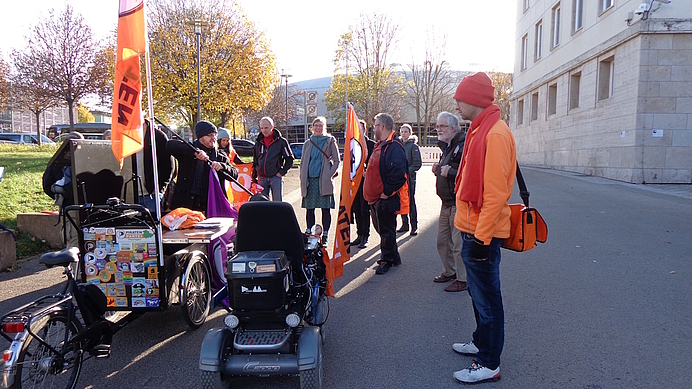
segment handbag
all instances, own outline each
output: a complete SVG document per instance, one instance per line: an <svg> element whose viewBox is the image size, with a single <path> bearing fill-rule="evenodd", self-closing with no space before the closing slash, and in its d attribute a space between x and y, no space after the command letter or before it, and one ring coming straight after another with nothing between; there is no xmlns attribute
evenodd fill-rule
<svg viewBox="0 0 692 389"><path fill-rule="evenodd" d="M511 224L510 237L505 239L502 244L502 247L513 251L522 252L530 250L536 246L538 242L545 243L547 239L547 226L544 220L540 214L536 209L529 206L529 197L530 193L527 188L517 162L516 178L520 191L520 196L523 200L523 204L510 204L511 215L510 218Z"/></svg>

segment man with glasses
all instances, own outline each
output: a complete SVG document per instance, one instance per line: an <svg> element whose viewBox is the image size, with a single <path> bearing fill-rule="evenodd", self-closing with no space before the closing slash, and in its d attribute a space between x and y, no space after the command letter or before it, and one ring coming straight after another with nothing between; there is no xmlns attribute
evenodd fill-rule
<svg viewBox="0 0 692 389"><path fill-rule="evenodd" d="M370 206L373 224L381 239L381 258L378 262L376 274L385 274L393 266L401 265L401 259L398 251L396 237L396 216L397 212L404 214L408 212L409 205L407 200L408 194L406 171L407 171L407 162L403 144L396 137L393 118L389 114L381 113L375 116L375 135L377 142L368 163L368 168L365 172L365 181L363 191L363 196Z"/></svg>
<svg viewBox="0 0 692 389"><path fill-rule="evenodd" d="M273 119L267 116L260 119L259 123L261 132L257 138L254 148L252 177L253 181L263 187L263 194L268 197L271 190L272 201L282 201L283 179L293 165L294 157L288 142L278 130L274 129L274 124Z"/></svg>
<svg viewBox="0 0 692 389"><path fill-rule="evenodd" d="M437 248L443 267L443 271L440 275L435 277L433 281L437 283L444 283L455 280L443 289L448 292L458 292L466 290L467 286L465 267L461 257L462 238L461 233L454 225L454 220L456 211L455 188L455 179L463 152L465 134L461 131L458 118L449 112L440 112L437 117L436 129L438 134L438 145L443 151L439 162L432 165L432 171L436 178L436 191L442 202L438 225Z"/></svg>
<svg viewBox="0 0 692 389"><path fill-rule="evenodd" d="M193 210L200 211L206 214L207 210L207 201L209 186L209 173L211 167L217 172L222 189L226 179L237 178L238 172L236 168L232 166L226 154L218 151L217 138L217 127L209 121L198 121L194 127L196 139L193 144L194 149L181 140L171 139L166 144L166 150L178 160L178 174L170 207L172 209L183 207Z"/></svg>

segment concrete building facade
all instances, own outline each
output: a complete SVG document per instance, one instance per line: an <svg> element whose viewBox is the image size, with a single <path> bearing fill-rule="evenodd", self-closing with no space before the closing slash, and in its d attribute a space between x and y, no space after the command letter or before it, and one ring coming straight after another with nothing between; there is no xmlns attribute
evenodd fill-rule
<svg viewBox="0 0 692 389"><path fill-rule="evenodd" d="M677 0L518 0L514 81L511 109L512 130L516 139L519 163L546 167L636 183L692 183L692 2Z"/></svg>

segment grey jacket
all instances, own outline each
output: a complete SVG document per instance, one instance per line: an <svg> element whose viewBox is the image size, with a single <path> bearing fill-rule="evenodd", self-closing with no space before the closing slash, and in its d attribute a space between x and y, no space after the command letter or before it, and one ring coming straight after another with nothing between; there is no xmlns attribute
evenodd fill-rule
<svg viewBox="0 0 692 389"><path fill-rule="evenodd" d="M319 179L320 195L326 196L334 193L334 178L340 166L340 155L336 139L330 134L323 134L328 137L327 142L323 151L332 158L333 164L329 162L328 158L322 155L322 164ZM301 196L306 198L307 194L309 165L313 146L309 139L303 144L301 161L299 169L301 189Z"/></svg>
<svg viewBox="0 0 692 389"><path fill-rule="evenodd" d="M408 165L408 169L409 181L413 184L415 184L416 178L416 172L421 168L422 164L422 160L419 147L417 144L418 139L416 135L411 135L406 143L402 141L404 147L407 161Z"/></svg>

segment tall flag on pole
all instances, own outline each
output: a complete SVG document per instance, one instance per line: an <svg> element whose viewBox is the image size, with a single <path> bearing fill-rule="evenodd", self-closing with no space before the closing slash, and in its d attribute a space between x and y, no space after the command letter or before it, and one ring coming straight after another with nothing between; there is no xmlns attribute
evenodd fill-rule
<svg viewBox="0 0 692 389"><path fill-rule="evenodd" d="M342 169L341 191L338 212L336 235L333 253L332 266L334 279L338 278L343 275L343 264L350 260L350 229L353 201L364 175L364 166L367 156L367 150L363 134L360 128L357 117L351 104L349 104L345 137L344 158Z"/></svg>
<svg viewBox="0 0 692 389"><path fill-rule="evenodd" d="M112 121L111 133L112 151L122 167L124 158L137 152L143 148L143 122L141 106L142 84L140 68L140 55L145 54L147 47L145 35L144 0L119 0L119 15L117 33L117 44Z"/></svg>

